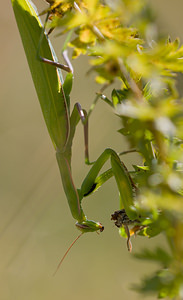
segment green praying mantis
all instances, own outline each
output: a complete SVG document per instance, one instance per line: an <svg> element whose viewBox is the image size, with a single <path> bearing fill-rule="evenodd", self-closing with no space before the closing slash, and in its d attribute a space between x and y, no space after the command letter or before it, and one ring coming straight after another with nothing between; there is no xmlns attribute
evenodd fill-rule
<svg viewBox="0 0 183 300"><path fill-rule="evenodd" d="M137 214L134 207L134 203L133 184L126 168L115 151L111 149L106 149L93 164L82 184L80 190L75 187L71 169L72 143L77 125L81 119L84 126L85 140L85 162L89 164L88 147L88 139L87 128L88 118L86 113L77 102L74 106L72 113L70 113L70 95L72 84L72 73L68 74L64 82L60 70L63 67L58 62L51 44L38 17L38 15L32 3L28 0L11 0L13 7L16 19L33 79L45 121L56 152L56 156L61 176L63 187L65 192L72 216L76 221L76 227L82 232L76 240L84 233L103 231L104 227L101 223L88 219L83 210L82 205L83 199L95 191L110 178L114 175L120 195L121 208L124 208L127 215L135 223L137 219ZM103 173L99 173L108 159L111 163L111 168ZM131 250L130 239L130 234L127 230L128 240L128 249ZM38 44L39 46L39 60L38 57Z"/></svg>

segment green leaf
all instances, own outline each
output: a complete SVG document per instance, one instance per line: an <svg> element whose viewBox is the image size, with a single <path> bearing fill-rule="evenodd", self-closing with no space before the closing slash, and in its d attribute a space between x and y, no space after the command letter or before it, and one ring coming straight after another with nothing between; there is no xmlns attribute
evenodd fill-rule
<svg viewBox="0 0 183 300"><path fill-rule="evenodd" d="M128 136L130 133L128 129L126 128L122 128L118 130L118 132L125 136Z"/></svg>
<svg viewBox="0 0 183 300"><path fill-rule="evenodd" d="M127 236L124 226L123 226L119 228L119 233L121 237L126 238L127 238Z"/></svg>
<svg viewBox="0 0 183 300"><path fill-rule="evenodd" d="M159 225L158 227L159 223L158 225L155 221L154 223L150 224L139 232L138 235L142 236L146 236L150 238L154 237L161 233L162 231L162 229Z"/></svg>
<svg viewBox="0 0 183 300"><path fill-rule="evenodd" d="M145 249L140 252L141 253L136 253L135 256L136 258L146 260L153 261L161 263L164 267L168 266L170 264L172 260L172 258L164 249L160 248L156 248L154 251L148 250L150 249Z"/></svg>
<svg viewBox="0 0 183 300"><path fill-rule="evenodd" d="M125 88L123 90L119 90L113 89L112 93L111 97L112 95L112 100L114 107L118 104L120 104L123 100L128 99L131 93L130 90L129 90Z"/></svg>
<svg viewBox="0 0 183 300"><path fill-rule="evenodd" d="M152 275L145 278L140 285L133 285L132 288L133 289L144 294L147 293L157 293L158 291L158 298L163 298L168 297L172 299L176 299L174 298L178 293L179 288L182 284L182 280L181 276L176 276L174 273L167 269L162 269L164 270L159 271Z"/></svg>
<svg viewBox="0 0 183 300"><path fill-rule="evenodd" d="M65 97L61 85L63 82L60 71L59 71L54 67L39 61L37 58L37 51L42 31L42 25L37 15L37 13L31 1L25 0L11 0L18 27L26 55L33 80L39 100L46 124L51 138L55 148L63 149L67 141L69 130L69 124L67 104L66 105ZM57 60L52 47L45 35L44 35L40 51L41 56L51 60Z"/></svg>

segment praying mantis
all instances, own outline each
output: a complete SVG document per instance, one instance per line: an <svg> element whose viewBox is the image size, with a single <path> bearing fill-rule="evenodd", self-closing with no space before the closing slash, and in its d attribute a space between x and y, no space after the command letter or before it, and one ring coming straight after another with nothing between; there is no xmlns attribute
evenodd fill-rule
<svg viewBox="0 0 183 300"><path fill-rule="evenodd" d="M90 170L84 180L79 189L76 188L72 176L71 166L72 144L77 125L81 119L84 126L85 138L85 160L89 165L88 148L88 141L87 126L88 118L86 113L77 102L75 105L71 114L70 111L70 95L72 84L72 73L68 74L64 82L60 71L62 67L58 62L51 44L44 31L37 14L31 2L27 0L11 0L13 7L17 23L27 57L32 76L39 100L45 121L54 147L56 152L56 157L60 172L63 187L69 206L72 216L76 221L76 227L81 231L81 235L88 232L101 232L105 229L101 223L88 219L83 210L82 205L83 199L95 191L110 178L114 175L120 195L121 206L132 221L136 222L138 217L134 205L134 193L131 179L126 168L115 151L111 149L106 149L92 165ZM101 169L109 159L112 167L100 175ZM38 44L40 47L40 56L37 60L37 50ZM130 251L129 238L128 240L128 248Z"/></svg>

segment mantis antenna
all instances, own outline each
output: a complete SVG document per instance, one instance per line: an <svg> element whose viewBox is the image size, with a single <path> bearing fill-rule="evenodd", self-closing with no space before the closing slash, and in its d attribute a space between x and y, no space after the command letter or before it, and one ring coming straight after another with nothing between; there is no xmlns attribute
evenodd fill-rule
<svg viewBox="0 0 183 300"><path fill-rule="evenodd" d="M53 272L53 276L55 276L57 272L64 260L71 249L76 242L83 234L83 232L79 234L76 238L71 244L63 256L58 265L54 273Z"/></svg>

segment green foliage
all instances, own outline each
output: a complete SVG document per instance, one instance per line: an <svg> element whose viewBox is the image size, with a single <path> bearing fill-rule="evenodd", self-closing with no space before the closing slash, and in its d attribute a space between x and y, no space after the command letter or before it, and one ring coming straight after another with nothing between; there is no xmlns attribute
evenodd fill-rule
<svg viewBox="0 0 183 300"><path fill-rule="evenodd" d="M164 268L144 281L139 291L153 291L158 293L159 297L173 297L178 296L183 282L181 270L182 266L183 248L182 240L183 236L183 212L182 185L183 181L182 168L183 158L182 151L183 103L176 89L176 74L183 71L183 46L179 46L179 40L171 41L170 38L158 40L154 34L153 15L144 1L129 1L109 2L108 6L97 0L77 1L79 9L70 9L62 19L55 15L52 19L51 26L61 28L62 33L74 29L75 37L68 45L73 48L73 59L82 54L90 55L90 62L92 66L92 70L96 72L96 81L101 84L110 84L118 79L122 87L117 90L112 90L111 98L101 94L101 99L111 106L121 120L122 126L119 133L126 136L132 148L136 148L143 159L143 166L134 167L133 179L138 189L134 201L140 215L144 217L141 223L145 227L138 234L153 237L161 232L165 234L172 253L171 258L164 250L159 248L155 252L145 251L137 256L142 259L156 260ZM127 234L120 229L122 236Z"/></svg>
<svg viewBox="0 0 183 300"><path fill-rule="evenodd" d="M168 269L168 266L173 264L174 262L173 257L168 254L164 249L158 248L154 251L155 252L145 249L140 253L135 255L136 258L150 261L155 262L161 264L162 268L154 274L145 278L142 282L141 285L134 285L132 288L139 291L140 292L146 293L150 293L154 292L158 293L158 298L163 298L168 296L170 298L174 298L179 292L179 285L181 281L181 277L182 277L181 273L177 274L176 273L176 268Z"/></svg>
<svg viewBox="0 0 183 300"><path fill-rule="evenodd" d="M154 252L148 249L145 249L141 251L142 252L138 254L137 252L135 255L135 257L139 259L148 260L154 262L160 263L163 265L161 266L165 268L172 262L172 258L164 249L160 248L157 248Z"/></svg>
<svg viewBox="0 0 183 300"><path fill-rule="evenodd" d="M150 292L156 293L161 298L180 299L183 282L183 182L183 102L176 88L176 79L179 72L183 73L183 46L179 46L179 40L172 41L168 38L159 39L155 33L154 17L145 0L108 1L108 5L98 0L58 1L48 1L51 6L42 13L50 12L49 31L58 26L61 34L68 32L75 34L67 46L73 48L73 58L77 58L82 54L89 55L91 68L96 73L96 81L100 84L109 85L116 81L120 84L118 89L112 89L110 98L101 92L100 98L111 107L113 112L120 118L121 126L119 133L125 136L131 148L135 148L142 158L142 166L133 166L134 170L131 176L119 176L115 179L122 196L122 202L129 217L133 219L138 215L139 227L137 233L152 238L160 233L164 234L167 240L168 252L161 248L154 250L144 250L140 253L135 255L138 259L153 261L160 265L160 270L143 280L141 285L132 287L143 293ZM55 140L55 136L58 136L60 112L58 116L53 115L52 122L55 122L56 133L52 132L47 121L46 99L42 107L49 132L56 146L64 142ZM48 65L50 72L54 73L54 78L48 78L47 84L54 87L54 94L51 99L58 99L59 88L58 79L53 68ZM39 40L40 30L35 34L33 29L29 28L36 43L30 51L30 65L35 63L33 70L37 67L38 62L33 62ZM109 170L97 177L95 188L91 186L90 193L94 191L115 174ZM110 159L116 171L121 163L115 156ZM67 96L70 92L69 76L64 86ZM40 83L35 77L35 84L37 88L41 84L44 90L45 83ZM122 226L119 233L123 236L128 235ZM126 183L132 188L127 190L122 185ZM42 53L43 56L50 57L51 53ZM123 175L127 172L123 165ZM41 68L47 68L47 66L41 64ZM58 111L65 108L56 107ZM66 98L68 109L69 109L68 98ZM68 139L65 131L65 136L63 140ZM135 228L130 234L136 233ZM27 32L23 33L31 38ZM69 128L68 123L64 128ZM39 72L47 72L45 69ZM27 17L25 13L24 22Z"/></svg>

